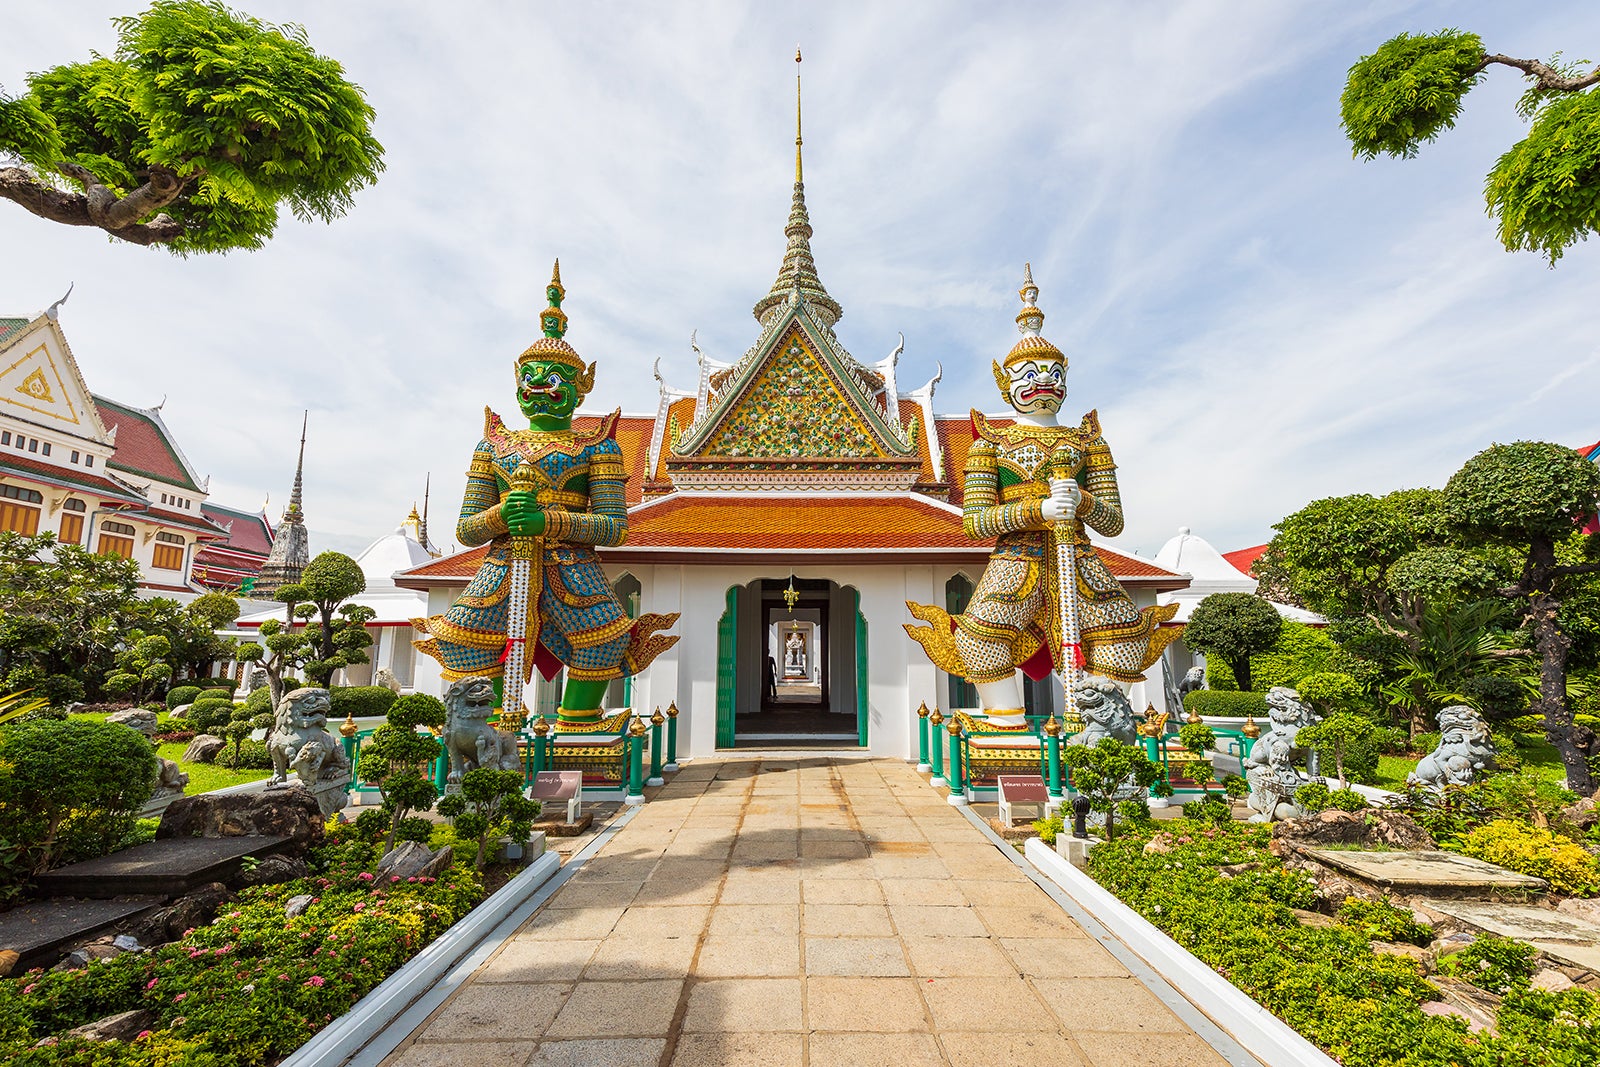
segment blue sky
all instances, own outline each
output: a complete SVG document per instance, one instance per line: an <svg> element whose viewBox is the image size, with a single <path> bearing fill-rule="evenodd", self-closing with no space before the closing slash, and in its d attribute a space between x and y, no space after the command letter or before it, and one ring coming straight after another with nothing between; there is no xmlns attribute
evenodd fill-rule
<svg viewBox="0 0 1600 1067"><path fill-rule="evenodd" d="M446 542L484 403L511 412L510 363L534 336L551 258L561 256L573 345L600 366L592 407L655 410L654 360L672 385L693 385L691 330L710 356L735 359L757 336L750 306L768 290L780 262L792 179L793 46L804 46L807 194L821 279L844 308L840 339L862 361L878 361L906 334L899 382L912 389L944 367L935 405L943 413L999 406L987 367L1011 346L1022 262L1032 260L1048 336L1071 356L1068 408L1098 408L1119 467L1129 526L1117 545L1151 555L1182 524L1226 550L1265 541L1278 518L1320 496L1442 483L1467 458L1492 442L1533 438L1585 445L1600 436L1593 395L1600 372L1594 297L1600 248L1582 244L1557 266L1499 248L1480 193L1487 168L1521 135L1515 72L1497 69L1470 95L1459 127L1411 161L1355 162L1338 128L1338 99L1347 67L1393 33L1461 26L1507 55L1600 57L1600 6L1575 1L1543 4L1286 2L1062 3L979 8L961 3L643 4L253 3L252 15L305 25L314 48L340 60L376 106L388 172L334 225L285 223L264 251L182 260L45 222L0 202L0 314L32 315L77 283L61 320L92 389L163 413L219 502L279 511L286 501L301 407L311 408L305 502L314 548L356 549L399 522L432 471L435 537ZM109 18L138 8L135 0L19 8L0 37L0 84L18 90L26 72L113 47Z"/></svg>

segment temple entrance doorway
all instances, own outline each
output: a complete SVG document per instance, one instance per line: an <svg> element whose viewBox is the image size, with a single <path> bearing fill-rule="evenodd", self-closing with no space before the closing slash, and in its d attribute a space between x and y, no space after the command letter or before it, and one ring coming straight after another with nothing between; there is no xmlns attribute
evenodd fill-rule
<svg viewBox="0 0 1600 1067"><path fill-rule="evenodd" d="M789 745L852 747L865 744L865 627L856 590L825 579L759 579L727 590L726 610L719 624L718 701L718 747Z"/></svg>

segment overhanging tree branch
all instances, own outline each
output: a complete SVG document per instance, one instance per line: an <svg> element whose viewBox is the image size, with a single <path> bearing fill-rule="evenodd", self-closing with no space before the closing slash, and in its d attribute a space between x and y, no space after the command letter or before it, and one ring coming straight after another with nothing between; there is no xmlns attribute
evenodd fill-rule
<svg viewBox="0 0 1600 1067"><path fill-rule="evenodd" d="M65 175L83 184L85 192L68 192L40 182L22 167L0 167L0 197L11 200L37 216L66 225L97 227L119 239L146 246L172 242L184 233L182 224L162 213L142 224L138 219L172 202L181 194L186 182L167 168L152 168L150 181L120 199L86 168L65 162L57 168Z"/></svg>
<svg viewBox="0 0 1600 1067"><path fill-rule="evenodd" d="M1480 73L1492 64L1506 65L1520 70L1535 81L1538 88L1551 91L1566 92L1578 91L1600 83L1600 67L1583 77L1568 77L1541 61L1534 59L1519 59L1500 54L1485 55L1473 74Z"/></svg>

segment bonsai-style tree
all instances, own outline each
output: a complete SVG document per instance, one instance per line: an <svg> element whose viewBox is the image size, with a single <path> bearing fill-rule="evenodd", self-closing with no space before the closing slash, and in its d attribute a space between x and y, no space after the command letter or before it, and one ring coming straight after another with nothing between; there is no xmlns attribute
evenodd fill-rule
<svg viewBox="0 0 1600 1067"><path fill-rule="evenodd" d="M1569 245L1586 238L1600 223L1600 139L1593 134L1600 117L1600 98L1590 89L1600 83L1600 68L1585 71L1582 64L1562 63L1559 54L1547 62L1488 53L1478 35L1448 28L1432 35L1397 35L1351 67L1341 101L1342 123L1356 156L1369 160L1381 154L1407 159L1454 125L1464 98L1492 64L1520 70L1529 84L1516 109L1530 124L1526 137L1501 156L1490 171L1485 186L1488 214L1497 221L1498 234L1506 250L1538 250L1554 263Z"/></svg>
<svg viewBox="0 0 1600 1067"><path fill-rule="evenodd" d="M1209 758L1205 756L1206 750L1214 748L1216 741L1214 730L1203 723L1185 723L1179 730L1179 742L1197 758L1191 765L1191 776L1201 786L1205 800L1210 798L1209 786L1215 781L1215 770Z"/></svg>
<svg viewBox="0 0 1600 1067"><path fill-rule="evenodd" d="M1122 744L1114 738L1105 737L1094 746L1072 746L1063 748L1062 759L1070 769L1072 789L1089 799L1091 810L1105 814L1107 841L1114 840L1115 809L1119 791L1131 785L1146 791L1161 775L1161 766L1150 761L1141 747Z"/></svg>
<svg viewBox="0 0 1600 1067"><path fill-rule="evenodd" d="M1566 694L1566 660L1572 643L1559 622L1563 598L1579 576L1600 573L1600 537L1579 533L1579 525L1600 510L1600 469L1570 448L1536 441L1492 446L1472 458L1452 476L1443 494L1447 519L1467 541L1512 548L1521 559L1520 577L1497 592L1523 610L1540 665L1538 696L1531 708L1543 717L1546 737L1561 755L1570 788L1585 796L1595 789L1594 775L1576 742L1572 712Z"/></svg>
<svg viewBox="0 0 1600 1067"><path fill-rule="evenodd" d="M1327 752L1331 751L1334 757L1337 777L1342 787L1347 783L1344 768L1346 750L1369 737L1375 725L1369 719L1352 711L1340 711L1328 715L1318 723L1301 728L1295 739L1298 746Z"/></svg>
<svg viewBox="0 0 1600 1067"><path fill-rule="evenodd" d="M467 772L462 776L459 793L446 796L439 801L438 810L441 815L451 818L458 837L476 840L478 845L475 866L480 872L485 866L489 840L508 834L513 840L527 840L533 821L543 808L540 802L523 797L524 777L521 772L478 768Z"/></svg>
<svg viewBox="0 0 1600 1067"><path fill-rule="evenodd" d="M402 823L413 812L430 810L438 796L433 778L427 772L427 765L439 755L441 747L433 737L418 731L418 727L442 726L445 721L445 707L438 699L424 694L413 693L399 698L389 708L384 725L377 728L361 749L358 770L361 777L378 786L383 797L382 811L389 817L383 852L387 855L401 836Z"/></svg>
<svg viewBox="0 0 1600 1067"><path fill-rule="evenodd" d="M1282 629L1282 618L1271 604L1256 595L1238 592L1207 595L1196 607L1184 632L1185 643L1192 649L1220 659L1228 665L1242 691L1252 691L1250 656L1270 650Z"/></svg>
<svg viewBox="0 0 1600 1067"><path fill-rule="evenodd" d="M116 656L116 666L105 682L106 689L114 693L125 694L136 703L141 703L154 692L163 689L172 676L173 670L170 661L171 643L165 636L148 636L137 630L129 634L129 644Z"/></svg>
<svg viewBox="0 0 1600 1067"><path fill-rule="evenodd" d="M304 633L310 655L303 664L306 677L316 685L326 686L334 673L347 665L369 661L364 649L373 643L363 624L376 616L372 609L359 605L340 605L366 589L365 576L354 559L340 552L322 552L308 565L299 582L293 588L300 592L300 599L314 608L315 620L308 625Z"/></svg>
<svg viewBox="0 0 1600 1067"><path fill-rule="evenodd" d="M29 74L26 93L13 98L0 93L0 161L17 164L0 167L0 196L43 218L68 225L96 227L123 241L164 246L178 254L260 248L272 234L284 207L303 220L331 220L347 212L357 191L375 181L382 168L382 147L370 134L374 111L338 63L315 53L298 25L273 26L212 1L158 0L141 15L113 19L118 38L114 52Z"/></svg>

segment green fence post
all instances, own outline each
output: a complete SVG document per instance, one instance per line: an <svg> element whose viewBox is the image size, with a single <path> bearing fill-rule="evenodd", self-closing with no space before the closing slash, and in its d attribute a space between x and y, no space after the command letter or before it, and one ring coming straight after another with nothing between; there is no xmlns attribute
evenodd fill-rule
<svg viewBox="0 0 1600 1067"><path fill-rule="evenodd" d="M664 785L663 768L664 726L666 719L658 705L650 720L651 724L649 739L650 749L650 775L646 784L653 787Z"/></svg>
<svg viewBox="0 0 1600 1067"><path fill-rule="evenodd" d="M668 719L667 726L666 764L664 770L675 773L679 768L677 760L677 735L679 711L674 701L670 704L666 714Z"/></svg>
<svg viewBox="0 0 1600 1067"><path fill-rule="evenodd" d="M967 802L962 768L960 720L953 715L946 724L946 729L949 735L949 761L947 779L950 788L949 803L954 806L965 806Z"/></svg>
<svg viewBox="0 0 1600 1067"><path fill-rule="evenodd" d="M1060 727L1052 713L1043 726L1046 737L1046 747L1048 764L1047 793L1050 798L1062 797L1060 733Z"/></svg>
<svg viewBox="0 0 1600 1067"><path fill-rule="evenodd" d="M532 774L535 775L547 769L546 738L551 728L547 720L542 715L535 719L532 729L531 752Z"/></svg>
<svg viewBox="0 0 1600 1067"><path fill-rule="evenodd" d="M928 746L928 721L930 713L925 702L921 702L917 712L918 720L918 761L917 768L919 772L930 770Z"/></svg>
<svg viewBox="0 0 1600 1067"><path fill-rule="evenodd" d="M644 740L648 730L642 719L635 716L631 721L625 745L630 746L627 752L629 768L626 802L629 806L643 804L643 752Z"/></svg>
<svg viewBox="0 0 1600 1067"><path fill-rule="evenodd" d="M940 710L935 707L929 718L931 741L930 749L932 777L929 783L937 788L946 785L943 767L943 743L940 735L944 718Z"/></svg>

